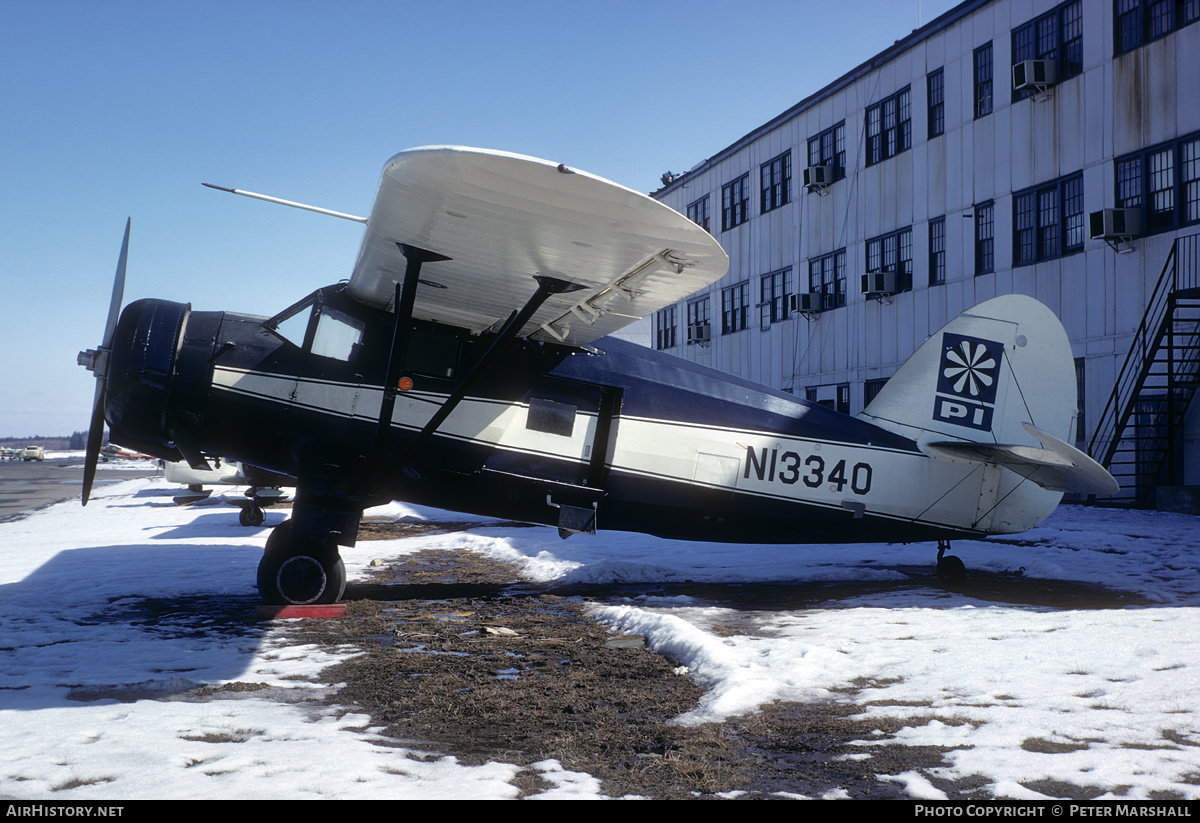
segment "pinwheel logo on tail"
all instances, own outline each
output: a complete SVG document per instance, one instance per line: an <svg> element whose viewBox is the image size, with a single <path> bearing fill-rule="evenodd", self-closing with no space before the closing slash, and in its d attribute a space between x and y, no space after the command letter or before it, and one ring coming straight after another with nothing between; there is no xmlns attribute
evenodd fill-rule
<svg viewBox="0 0 1200 823"><path fill-rule="evenodd" d="M939 370L933 418L939 421L981 430L989 430L995 402L1000 365L1003 355L1003 345L997 342L945 332L943 336L943 355Z"/></svg>
<svg viewBox="0 0 1200 823"><path fill-rule="evenodd" d="M966 339L960 344L946 353L945 360L949 365L944 368L943 375L950 381L956 393L964 395L967 388L971 397L979 397L981 390L994 385L993 373L997 364L996 359L989 354L984 343L974 344Z"/></svg>

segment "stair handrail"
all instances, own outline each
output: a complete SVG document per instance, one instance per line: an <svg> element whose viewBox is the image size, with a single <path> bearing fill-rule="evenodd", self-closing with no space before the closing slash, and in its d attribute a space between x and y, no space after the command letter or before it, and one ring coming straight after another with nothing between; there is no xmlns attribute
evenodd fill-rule
<svg viewBox="0 0 1200 823"><path fill-rule="evenodd" d="M1102 465L1108 466L1116 450L1131 412L1133 395L1150 365L1149 361L1170 302L1169 296L1181 288L1196 288L1200 283L1200 269L1197 262L1200 247L1200 233L1179 237L1174 240L1140 323L1134 334L1129 350L1088 444L1088 453L1095 457L1103 446L1102 456L1097 458ZM1181 268L1188 283L1182 284L1178 281ZM1181 253L1187 265L1178 266Z"/></svg>

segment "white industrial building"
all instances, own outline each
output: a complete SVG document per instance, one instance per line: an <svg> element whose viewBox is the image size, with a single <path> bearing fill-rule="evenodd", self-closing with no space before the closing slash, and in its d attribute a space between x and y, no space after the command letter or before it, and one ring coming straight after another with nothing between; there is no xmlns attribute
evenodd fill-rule
<svg viewBox="0 0 1200 823"><path fill-rule="evenodd" d="M984 299L1010 292L1029 294L1051 307L1064 323L1075 351L1080 409L1078 442L1109 464L1130 497L1164 486L1200 485L1200 413L1188 408L1197 373L1197 317L1186 298L1200 282L1200 0L968 0L681 175L667 175L656 197L705 226L731 255L730 271L721 281L650 318L651 346L820 401L854 415L925 338L961 311Z"/></svg>

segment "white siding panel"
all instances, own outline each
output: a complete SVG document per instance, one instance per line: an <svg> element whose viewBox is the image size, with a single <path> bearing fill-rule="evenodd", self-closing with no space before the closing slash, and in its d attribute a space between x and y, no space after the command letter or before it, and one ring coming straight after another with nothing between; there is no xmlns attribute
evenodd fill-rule
<svg viewBox="0 0 1200 823"><path fill-rule="evenodd" d="M1112 2L1083 2L1084 73L1055 85L1046 99L1011 101L1011 30L1058 7L1056 0L992 0L895 53L843 87L818 93L815 104L768 128L754 132L663 197L680 211L707 191L714 232L731 256L730 274L709 292L714 338L711 347L678 345L680 355L781 387L827 386L850 381L853 410L861 409L862 381L888 375L929 335L957 313L986 298L1013 291L1035 295L1061 316L1077 356L1087 357L1087 425L1094 426L1175 235L1194 232L1196 227L1136 239L1133 252L1117 255L1103 242L1086 239L1083 252L1013 269L1013 193L1083 171L1085 214L1115 205L1115 159L1200 130L1200 24L1191 25L1113 58ZM810 320L800 316L759 331L760 275L791 265L791 292L808 292L808 260L845 248L847 305ZM913 291L886 302L864 300L858 293L867 240L909 226L913 233ZM913 147L872 167L865 167L865 109L908 85ZM847 175L819 196L802 190L808 138L844 120ZM759 214L760 165L790 148L793 154L793 203L766 215ZM750 282L750 329L721 336L721 289L744 279ZM745 172L749 174L750 218L746 225L721 233L721 187ZM994 273L975 277L974 206L994 200ZM974 120L973 50L989 41L993 50L993 113ZM928 220L945 216L946 284L928 287ZM943 69L945 133L930 140L927 134L926 74ZM1200 458L1200 413L1193 413L1186 447ZM681 338L687 308L680 306Z"/></svg>

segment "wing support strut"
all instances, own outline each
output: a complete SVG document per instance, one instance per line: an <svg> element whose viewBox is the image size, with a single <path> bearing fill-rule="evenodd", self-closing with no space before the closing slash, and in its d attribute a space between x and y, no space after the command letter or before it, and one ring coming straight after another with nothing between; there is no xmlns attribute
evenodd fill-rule
<svg viewBox="0 0 1200 823"><path fill-rule="evenodd" d="M537 274L538 288L523 308L511 315L489 348L464 376L459 384L412 441L403 450L397 461L397 465L400 470L406 467L411 458L454 410L481 376L485 374L516 336L532 315L553 295L579 290L586 287L580 284Z"/></svg>
<svg viewBox="0 0 1200 823"><path fill-rule="evenodd" d="M386 443L398 390L398 382L406 357L411 328L411 320L421 268L424 263L445 261L452 259L438 253L399 243L400 249L407 261L403 281L395 284L394 323L383 395L376 433L375 454L381 456L385 453Z"/></svg>

